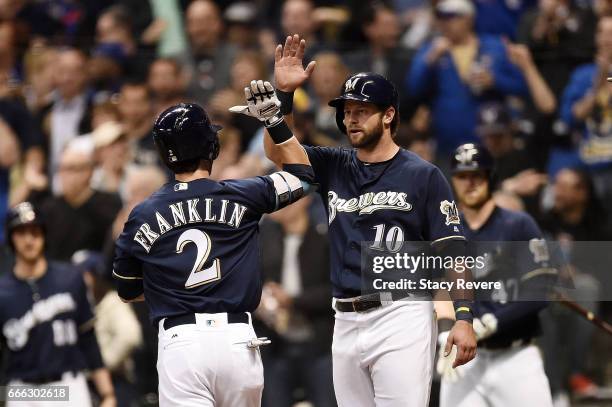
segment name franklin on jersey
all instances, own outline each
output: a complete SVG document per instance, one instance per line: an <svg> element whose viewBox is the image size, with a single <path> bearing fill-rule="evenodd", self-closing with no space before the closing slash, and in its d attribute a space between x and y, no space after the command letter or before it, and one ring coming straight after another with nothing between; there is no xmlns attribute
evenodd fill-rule
<svg viewBox="0 0 612 407"><path fill-rule="evenodd" d="M361 195L357 198L345 199L339 197L337 193L333 191L328 191L329 225L333 222L338 212L359 212L359 215L366 214L370 214L376 211L385 209L390 210L410 211L413 207L407 200L407 194L403 192L387 191L375 192L368 192Z"/></svg>
<svg viewBox="0 0 612 407"><path fill-rule="evenodd" d="M155 212L157 226L157 230L154 230L149 223L144 223L140 226L135 234L133 239L141 245L147 253L148 253L155 242L158 238L173 229L187 224L200 223L212 223L225 224L231 227L239 228L242 220L247 208L243 205L223 199L217 213L213 209L214 198L205 198L203 203L199 205L200 198L195 198L184 201L180 201L168 206L168 211L163 214L158 211Z"/></svg>

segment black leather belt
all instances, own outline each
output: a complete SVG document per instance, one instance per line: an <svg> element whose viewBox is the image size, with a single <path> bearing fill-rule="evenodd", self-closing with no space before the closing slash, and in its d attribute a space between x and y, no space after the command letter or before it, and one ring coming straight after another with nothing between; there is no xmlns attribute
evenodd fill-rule
<svg viewBox="0 0 612 407"><path fill-rule="evenodd" d="M334 307L336 311L345 312L365 312L382 306L383 302L392 301L396 301L404 299L417 298L414 294L398 292L391 292L388 299L384 298L384 294L390 294L388 293L382 293L383 297L381 299L381 293L370 294L356 297L351 300L336 299Z"/></svg>
<svg viewBox="0 0 612 407"><path fill-rule="evenodd" d="M180 325L191 324L196 324L196 318L195 314L191 313L192 314L184 314L176 316L167 317L164 321L164 329L166 330ZM245 311L240 313L227 313L227 321L229 324L238 323L249 323L249 316Z"/></svg>

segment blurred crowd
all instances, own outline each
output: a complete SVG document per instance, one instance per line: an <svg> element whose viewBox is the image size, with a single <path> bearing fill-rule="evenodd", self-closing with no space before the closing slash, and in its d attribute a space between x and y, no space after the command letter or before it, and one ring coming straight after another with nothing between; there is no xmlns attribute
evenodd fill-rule
<svg viewBox="0 0 612 407"><path fill-rule="evenodd" d="M612 75L612 0L328 0L214 0L0 0L0 219L4 219L7 208L28 199L42 211L47 225L47 255L52 260L84 264L98 317L97 331L105 363L112 370L120 405L155 405L157 335L147 321L146 307L117 303L110 278L113 245L131 209L168 180L169 175L158 159L151 132L155 115L180 101L200 102L223 129L220 134L221 151L211 174L217 180L266 174L273 166L264 156L260 121L228 112L230 106L244 104L244 88L252 79L272 79L274 47L295 32L307 40L306 60L318 61L308 85L294 94L295 135L305 144L330 146L347 145L328 102L337 95L350 72L374 71L393 80L401 96L398 143L447 170L450 152L462 142L482 142L495 157L498 204L532 213L551 241L612 241L612 87L605 78ZM266 377L265 406L283 407L305 398L317 406L334 406L330 351L332 326L325 210L315 196L265 219L261 226L265 287L258 315L259 329L274 340L263 352ZM555 306L549 307L545 329L564 339L572 331L574 341L551 341L547 367L554 396L579 395L612 381L610 359L593 357L597 333L573 318ZM575 282L593 298L589 309L610 316L610 307L597 299L612 288L597 271L574 263ZM0 225L0 274L10 269L11 256Z"/></svg>

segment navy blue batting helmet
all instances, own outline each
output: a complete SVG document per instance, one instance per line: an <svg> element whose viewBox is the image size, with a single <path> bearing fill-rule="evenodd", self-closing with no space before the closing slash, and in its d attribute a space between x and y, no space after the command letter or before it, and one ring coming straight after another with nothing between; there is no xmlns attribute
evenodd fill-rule
<svg viewBox="0 0 612 407"><path fill-rule="evenodd" d="M392 130L395 130L399 116L399 98L398 93L393 83L383 76L372 72L363 72L352 75L348 78L343 85L340 96L329 102L329 105L336 108L336 121L339 128L343 133L346 133L346 128L343 122L344 116L344 101L351 100L366 102L374 104L382 108L394 107L396 111Z"/></svg>
<svg viewBox="0 0 612 407"><path fill-rule="evenodd" d="M217 158L219 151L219 143L217 133L222 127L211 123L209 116L201 106L191 103L182 103L171 107L162 112L155 122L153 132L155 143L163 160L167 165L199 158L213 161Z"/></svg>
<svg viewBox="0 0 612 407"><path fill-rule="evenodd" d="M493 159L488 150L480 144L474 143L469 143L458 146L451 158L451 169L453 173L468 171L478 171L483 170L491 173L494 164Z"/></svg>
<svg viewBox="0 0 612 407"><path fill-rule="evenodd" d="M20 226L35 225L41 227L45 231L45 226L40 214L30 202L23 202L18 204L14 207L9 209L6 216L5 229L8 243L12 247L11 235L14 230Z"/></svg>

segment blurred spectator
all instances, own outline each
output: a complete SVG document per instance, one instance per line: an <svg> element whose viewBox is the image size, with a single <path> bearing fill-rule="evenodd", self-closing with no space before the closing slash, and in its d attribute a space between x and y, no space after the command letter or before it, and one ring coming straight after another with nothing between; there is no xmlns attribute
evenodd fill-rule
<svg viewBox="0 0 612 407"><path fill-rule="evenodd" d="M525 211L525 207L521 198L517 195L506 191L498 190L493 193L493 198L496 205L502 208L518 212Z"/></svg>
<svg viewBox="0 0 612 407"><path fill-rule="evenodd" d="M182 11L179 0L149 0L152 10L154 19L143 33L141 38L144 43L150 44L157 43L157 56L164 58L171 57L176 57L185 53L187 48L187 41L184 29ZM138 4L142 2L137 0Z"/></svg>
<svg viewBox="0 0 612 407"><path fill-rule="evenodd" d="M55 89L56 69L55 63L58 56L58 51L53 47L34 46L30 50L26 58L25 65L25 70L27 86L25 89L25 98L28 107L33 114L37 114L46 106L52 103L53 99L53 90Z"/></svg>
<svg viewBox="0 0 612 407"><path fill-rule="evenodd" d="M607 240L611 238L608 221L596 195L591 178L584 170L566 168L559 171L556 175L552 186L554 199L552 207L545 212L540 222L543 229L550 235L553 240L568 238L573 241L592 241Z"/></svg>
<svg viewBox="0 0 612 407"><path fill-rule="evenodd" d="M612 2L609 0L594 0L593 3L593 8L596 14L599 18L606 16L612 15Z"/></svg>
<svg viewBox="0 0 612 407"><path fill-rule="evenodd" d="M507 37L513 41L516 37L516 31L520 19L524 12L534 6L537 0L515 0L511 1L495 0L475 0L474 3L476 8L475 29L478 34L487 34Z"/></svg>
<svg viewBox="0 0 612 407"><path fill-rule="evenodd" d="M45 216L47 235L47 252L50 259L68 261L76 251L84 249L101 251L106 234L121 205L118 195L95 191L90 187L93 170L93 146L85 140L74 140L66 147L61 156L57 170L63 193L59 196L47 198L41 205L41 210Z"/></svg>
<svg viewBox="0 0 612 407"><path fill-rule="evenodd" d="M227 39L229 43L234 45L238 48L243 50L250 49L256 49L258 44L257 8L255 4L245 1L236 1L229 6L225 11L223 15L227 28Z"/></svg>
<svg viewBox="0 0 612 407"><path fill-rule="evenodd" d="M18 64L16 49L16 34L14 26L10 21L0 22L0 71L8 73L9 80L13 82L19 82L23 79L21 70Z"/></svg>
<svg viewBox="0 0 612 407"><path fill-rule="evenodd" d="M183 72L182 67L176 60L168 58L159 58L152 63L149 68L148 81L148 85L153 97L154 111L156 115L173 105L177 104L185 100L186 81Z"/></svg>
<svg viewBox="0 0 612 407"><path fill-rule="evenodd" d="M531 99L536 109L543 114L551 115L556 111L556 98L549 87L533 61L531 53L525 45L511 43L504 40L508 59L517 67L523 75L528 86Z"/></svg>
<svg viewBox="0 0 612 407"><path fill-rule="evenodd" d="M571 0L539 0L537 8L526 13L521 20L518 32L518 40L528 46L533 54L535 62L556 97L560 97L572 71L577 65L588 62L592 57L594 50L593 38L596 22L592 11L584 8L579 8L576 2Z"/></svg>
<svg viewBox="0 0 612 407"><path fill-rule="evenodd" d="M121 196L123 205L112 223L112 229L104 253L109 255L111 259L114 255L114 242L121 232L126 221L127 221L129 214L136 205L143 201L167 182L167 176L158 166L144 165L142 166L131 166L126 169L125 180L125 187Z"/></svg>
<svg viewBox="0 0 612 407"><path fill-rule="evenodd" d="M241 51L236 57L231 67L230 74L230 86L215 93L211 99L208 105L210 113L215 120L225 126L231 126L239 132L242 149L246 148L258 129L262 128L261 122L254 118L229 112L230 107L243 104L245 99L244 88L250 85L251 80L267 79L268 76L264 59L255 51Z"/></svg>
<svg viewBox="0 0 612 407"><path fill-rule="evenodd" d="M533 156L528 149L528 137L522 135L512 119L509 109L501 103L497 102L482 104L478 112L478 120L476 130L477 135L481 138L482 143L495 159L495 174L496 182L504 187L506 191L515 193L521 196L530 196L536 194L546 182L546 176L540 173L532 182L528 181L527 169L535 173L536 164L533 160Z"/></svg>
<svg viewBox="0 0 612 407"><path fill-rule="evenodd" d="M67 49L60 52L57 59L55 67L57 92L52 103L41 110L39 114L41 119L42 128L47 137L49 172L53 172L57 165L60 154L69 141L81 134L91 132L90 122L91 118L91 101L87 91L88 86L87 69L87 57L81 52L75 49ZM57 182L53 179L52 186L55 193L59 192Z"/></svg>
<svg viewBox="0 0 612 407"><path fill-rule="evenodd" d="M236 52L235 48L222 41L223 25L218 6L210 0L194 0L189 6L186 12L186 26L190 44L190 53L185 57L190 76L189 93L199 103L206 104L215 91L226 87L230 81L230 71Z"/></svg>
<svg viewBox="0 0 612 407"><path fill-rule="evenodd" d="M27 197L28 192L10 187L16 184L9 185L9 174L11 169L23 163L22 169L29 169L40 174L44 173L42 149L42 135L31 115L11 86L8 79L9 75L4 71L0 71L0 219L4 219L9 202L16 204ZM4 223L0 227L0 246L3 239ZM16 195L20 197L20 201L15 201Z"/></svg>
<svg viewBox="0 0 612 407"><path fill-rule="evenodd" d="M327 104L333 99L339 95L344 82L349 75L349 71L342 61L341 57L336 53L328 51L316 54L314 58L317 62L316 68L313 72L311 79L311 88L314 96L314 100L310 102L315 108L315 121L317 130L324 133L329 137L341 143L346 143L345 135L338 130L338 126L336 122L336 109Z"/></svg>
<svg viewBox="0 0 612 407"><path fill-rule="evenodd" d="M9 198L9 168L19 160L20 154L20 147L18 139L16 135L4 119L0 115L0 217L4 220L8 208ZM4 241L4 223L0 227L0 246Z"/></svg>
<svg viewBox="0 0 612 407"><path fill-rule="evenodd" d="M608 280L609 271L607 262L600 257L594 259L592 254L598 250L590 242L586 245L574 242L608 240L611 236L605 215L595 195L593 185L588 173L578 169L564 168L556 174L553 185L553 206L543 214L540 224L547 237L563 250L567 264L564 268L563 278L570 281L572 298L577 298L582 306L597 314L601 287L598 277ZM544 325L544 351L546 358L547 370L553 392L558 394L565 387L566 379L575 396L591 395L597 387L587 372L587 358L594 332L594 326L576 315L558 307L554 307L549 310ZM568 367L558 359L559 354L570 354Z"/></svg>
<svg viewBox="0 0 612 407"><path fill-rule="evenodd" d="M410 63L410 52L400 47L398 43L401 32L399 19L394 9L385 3L376 1L367 4L361 12L363 19L361 26L364 34L367 39L367 44L360 46L358 50L344 55L344 60L352 72L374 72L385 76L398 86L403 82L406 72L406 68Z"/></svg>
<svg viewBox="0 0 612 407"><path fill-rule="evenodd" d="M264 287L261 302L256 314L267 327L268 335L272 341L271 346L261 349L264 363L265 386L262 405L271 407L290 406L294 405L297 390L301 389L306 399L318 407L336 406L332 384L331 339L333 328L333 315L329 305L331 289L327 259L329 255L326 225L314 223L307 212L311 199L307 197L294 204L269 216L261 226Z"/></svg>
<svg viewBox="0 0 612 407"><path fill-rule="evenodd" d="M123 185L125 170L131 158L131 153L127 139L120 124L116 122L111 121L100 124L91 134L91 137L94 144L96 166L92 178L91 184L92 188L98 191L114 193L118 193Z"/></svg>
<svg viewBox="0 0 612 407"><path fill-rule="evenodd" d="M597 193L604 203L612 201L612 184L610 180L612 173L612 88L605 78L612 75L612 15L600 19L597 26L596 43L597 50L594 63L582 65L575 70L563 95L560 114L563 121L572 129L576 130L579 135L578 153L580 160L590 166ZM612 215L612 209L609 204L607 208L608 215Z"/></svg>
<svg viewBox="0 0 612 407"><path fill-rule="evenodd" d="M476 141L475 130L478 106L486 100L501 100L508 95L517 95L526 96L528 92L527 86L521 73L508 59L504 45L499 38L476 34L473 29L474 19L474 6L467 0L443 0L436 5L436 15L440 27L441 35L420 49L414 59L406 83L409 92L421 101L426 102L431 106L433 129L437 141L438 154L445 154L461 143Z"/></svg>
<svg viewBox="0 0 612 407"><path fill-rule="evenodd" d="M317 23L314 17L315 6L312 0L285 0L282 6L281 15L281 24L282 34L278 40L283 43L288 35L299 34L300 38L304 39L308 45L305 52L304 61L308 62L314 59L313 56L323 50L323 46L318 40L316 34L317 28Z"/></svg>
<svg viewBox="0 0 612 407"><path fill-rule="evenodd" d="M88 73L94 95L93 98L96 104L110 99L112 95L118 92L124 77L123 72L123 67L125 60L125 55L122 46L117 43L105 43L97 46L93 49L88 64Z"/></svg>
<svg viewBox="0 0 612 407"><path fill-rule="evenodd" d="M226 170L237 163L241 156L242 146L239 132L230 127L228 127L223 129L219 134L219 141L220 147L219 156L215 160L211 172L210 178L214 180L218 180L238 178L244 178L244 177L229 176Z"/></svg>
<svg viewBox="0 0 612 407"><path fill-rule="evenodd" d="M145 80L147 72L147 67L154 58L154 56L151 52L139 47L138 41L134 36L132 24L133 20L128 8L122 5L114 5L107 9L99 16L96 27L96 43L100 45L105 44L112 44L119 49L125 59L124 66L127 76L133 80ZM141 7L148 7L148 2L142 2ZM142 12L140 9L137 15Z"/></svg>
<svg viewBox="0 0 612 407"><path fill-rule="evenodd" d="M120 119L117 103L112 101L107 101L100 103L93 105L92 115L91 126L94 129L106 122L113 121L118 122Z"/></svg>
<svg viewBox="0 0 612 407"><path fill-rule="evenodd" d="M131 356L133 352L142 342L142 334L140 325L131 306L121 301L113 286L112 278L105 268L102 255L97 252L83 250L75 253L72 257L72 262L82 274L86 284L94 299L95 331L105 367L110 371L117 401L117 407L128 407L135 406L138 396L133 384L134 378L134 368Z"/></svg>
<svg viewBox="0 0 612 407"><path fill-rule="evenodd" d="M158 154L154 144L152 132L154 117L151 94L145 83L133 82L124 84L121 89L118 105L121 120L121 124L126 135L132 151L132 159L135 164L149 165L158 163Z"/></svg>

